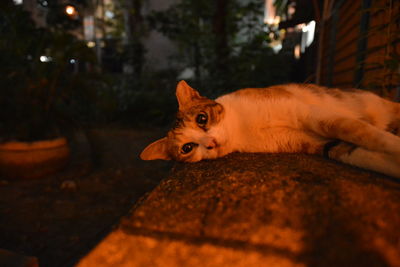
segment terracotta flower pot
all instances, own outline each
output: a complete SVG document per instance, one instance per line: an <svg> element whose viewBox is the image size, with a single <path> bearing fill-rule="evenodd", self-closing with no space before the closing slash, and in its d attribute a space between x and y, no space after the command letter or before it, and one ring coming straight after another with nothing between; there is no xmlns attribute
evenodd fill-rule
<svg viewBox="0 0 400 267"><path fill-rule="evenodd" d="M50 140L31 142L9 142L0 144L0 175L9 178L38 178L56 172L66 165L68 161L70 153L70 149L66 138L58 138Z"/></svg>

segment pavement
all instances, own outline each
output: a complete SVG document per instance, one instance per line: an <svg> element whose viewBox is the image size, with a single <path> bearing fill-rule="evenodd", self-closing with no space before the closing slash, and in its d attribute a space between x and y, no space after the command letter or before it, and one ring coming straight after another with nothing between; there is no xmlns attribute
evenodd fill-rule
<svg viewBox="0 0 400 267"><path fill-rule="evenodd" d="M77 267L102 266L216 266L220 267L229 266L400 266L400 180L323 159L317 156L285 154L232 154L220 159L187 164L177 163L170 174L152 191L135 204L129 214L89 253L80 260Z"/></svg>

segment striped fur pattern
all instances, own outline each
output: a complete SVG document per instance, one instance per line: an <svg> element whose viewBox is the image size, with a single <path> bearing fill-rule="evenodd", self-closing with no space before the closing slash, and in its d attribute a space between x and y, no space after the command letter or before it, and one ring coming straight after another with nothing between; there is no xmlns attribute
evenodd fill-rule
<svg viewBox="0 0 400 267"><path fill-rule="evenodd" d="M177 87L176 94L179 106L175 127L168 132L167 136L147 146L140 155L143 160L159 159L192 162L221 157L232 152L298 153L323 154L326 145L336 141L335 145L325 152L329 158L363 168L400 178L400 104L388 101L369 92L354 89L346 91L326 88L310 84L289 84L260 89L253 88L243 89L220 97L214 100L203 97L182 80Z"/></svg>

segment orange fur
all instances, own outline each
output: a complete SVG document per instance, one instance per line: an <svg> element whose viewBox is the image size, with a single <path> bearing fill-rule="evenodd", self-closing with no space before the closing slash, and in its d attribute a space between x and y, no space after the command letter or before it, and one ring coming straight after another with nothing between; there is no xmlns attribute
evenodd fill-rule
<svg viewBox="0 0 400 267"><path fill-rule="evenodd" d="M321 154L325 145L335 139L343 142L329 151L329 157L349 164L395 176L400 178L400 137L394 135L399 133L400 121L400 105L381 98L371 93L354 89L346 91L331 89L310 84L289 84L260 89L251 88L239 90L212 100L204 97L182 80L178 85L176 93L179 105L176 126L168 133L166 137L151 144L141 153L141 158L146 160L159 159L170 159L189 162L220 157L232 152L301 153Z"/></svg>

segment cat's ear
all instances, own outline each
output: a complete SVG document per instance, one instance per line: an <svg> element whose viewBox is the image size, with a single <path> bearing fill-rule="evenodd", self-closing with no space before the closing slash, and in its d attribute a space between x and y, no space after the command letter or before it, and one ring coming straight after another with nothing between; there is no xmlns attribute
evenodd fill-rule
<svg viewBox="0 0 400 267"><path fill-rule="evenodd" d="M178 102L179 106L179 110L183 110L187 107L193 106L191 105L194 100L202 98L199 93L199 92L194 89L187 84L184 80L183 80L178 83L176 90L176 95Z"/></svg>
<svg viewBox="0 0 400 267"><path fill-rule="evenodd" d="M165 160L171 160L171 159L167 152L167 138L165 137L154 142L149 145L141 152L140 157L143 160L154 160L158 159Z"/></svg>

